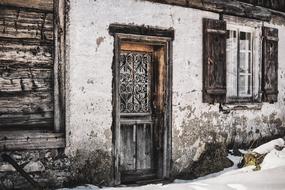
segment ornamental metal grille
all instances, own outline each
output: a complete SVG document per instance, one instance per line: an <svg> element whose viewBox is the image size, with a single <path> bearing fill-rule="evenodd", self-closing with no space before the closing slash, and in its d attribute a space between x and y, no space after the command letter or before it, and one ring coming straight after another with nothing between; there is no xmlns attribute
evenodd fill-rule
<svg viewBox="0 0 285 190"><path fill-rule="evenodd" d="M152 54L147 52L131 52L126 51L120 53L120 83L119 87L120 105L120 113L149 113L151 109L150 108L151 80L151 69Z"/></svg>

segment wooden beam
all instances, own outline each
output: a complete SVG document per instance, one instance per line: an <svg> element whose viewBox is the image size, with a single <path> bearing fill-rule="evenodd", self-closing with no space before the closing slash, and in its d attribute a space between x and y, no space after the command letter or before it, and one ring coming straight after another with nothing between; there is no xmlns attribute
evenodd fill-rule
<svg viewBox="0 0 285 190"><path fill-rule="evenodd" d="M165 29L158 28L147 26L141 25L143 26L133 25L115 24L111 24L109 27L109 33L113 35L117 33L131 34L140 35L152 36L163 37L167 37L172 39L173 41L174 37L174 30L173 28Z"/></svg>
<svg viewBox="0 0 285 190"><path fill-rule="evenodd" d="M64 133L57 133L45 132L37 131L39 132L31 131L1 131L0 136L0 149L1 151L12 150L22 150L33 149L54 148L61 148L65 147L65 137Z"/></svg>
<svg viewBox="0 0 285 190"><path fill-rule="evenodd" d="M254 0L238 0L240 1L251 4L258 6L260 6L280 11L285 12L285 1L277 0L260 0L262 1Z"/></svg>
<svg viewBox="0 0 285 190"><path fill-rule="evenodd" d="M150 1L150 2L166 4L175 5L185 7L194 8L209 11L218 13L231 15L250 18L266 21L270 21L272 13L269 9L242 2L235 0L144 0L146 1Z"/></svg>
<svg viewBox="0 0 285 190"><path fill-rule="evenodd" d="M0 5L3 6L8 6L21 7L23 8L36 9L51 12L53 11L53 0L0 0Z"/></svg>
<svg viewBox="0 0 285 190"><path fill-rule="evenodd" d="M7 162L13 166L29 183L36 189L41 190L39 189L43 189L43 186L42 188L38 182L37 182L26 172L24 170L12 157L6 154L2 154L1 156L3 160L3 161Z"/></svg>
<svg viewBox="0 0 285 190"><path fill-rule="evenodd" d="M54 42L55 47L54 56L54 124L55 132L60 132L64 131L65 125L65 47L65 10L65 0L54 0L54 37L55 35Z"/></svg>

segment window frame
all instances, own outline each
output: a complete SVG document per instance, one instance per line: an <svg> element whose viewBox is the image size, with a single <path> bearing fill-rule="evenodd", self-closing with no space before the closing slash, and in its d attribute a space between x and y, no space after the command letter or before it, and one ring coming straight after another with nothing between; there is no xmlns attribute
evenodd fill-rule
<svg viewBox="0 0 285 190"><path fill-rule="evenodd" d="M54 29L54 53L53 57L54 67L54 89L53 93L54 101L54 126L53 130L45 131L47 130L21 130L1 131L0 136L0 151L22 150L33 149L58 148L63 148L66 146L65 137L65 65L65 42L66 28L65 22L68 14L65 10L68 5L65 0L53 0Z"/></svg>
<svg viewBox="0 0 285 190"><path fill-rule="evenodd" d="M238 96L238 85L235 87L237 91L237 96L229 96L228 93L228 86L229 84L228 79L229 67L227 67L227 88L226 103L229 104L245 104L260 103L261 101L261 75L262 47L262 40L261 35L262 33L261 28L262 30L261 23L259 22L255 22L251 20L243 18L240 18L228 16L229 17L225 17L225 19L227 23L227 30L234 30L238 32L239 33L240 31L247 32L251 32L251 38L252 50L251 61L252 59L251 67L252 71L251 76L252 83L251 81L251 95L247 97L245 96ZM237 67L239 67L239 55L241 54L237 54ZM237 51L240 52L239 47L239 45L238 46ZM240 41L236 42L239 44L239 42ZM238 39L239 40L239 36Z"/></svg>

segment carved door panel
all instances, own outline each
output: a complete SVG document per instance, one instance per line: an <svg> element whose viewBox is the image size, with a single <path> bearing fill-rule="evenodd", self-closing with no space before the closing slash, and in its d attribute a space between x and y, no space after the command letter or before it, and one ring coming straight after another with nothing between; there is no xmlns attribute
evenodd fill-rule
<svg viewBox="0 0 285 190"><path fill-rule="evenodd" d="M153 48L149 46L130 44L122 44L119 56L119 99L120 105L119 109L120 117L120 162L121 182L130 182L142 179L156 178L155 158L156 154L155 149L156 149L154 136L156 133L156 127L154 123L156 120L154 97L155 86L154 79L154 70L155 65Z"/></svg>

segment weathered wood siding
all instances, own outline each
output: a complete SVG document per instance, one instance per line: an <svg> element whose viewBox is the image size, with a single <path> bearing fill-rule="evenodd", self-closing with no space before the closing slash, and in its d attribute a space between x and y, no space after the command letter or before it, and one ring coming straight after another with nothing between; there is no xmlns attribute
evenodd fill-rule
<svg viewBox="0 0 285 190"><path fill-rule="evenodd" d="M5 1L1 1L0 4L0 130L7 130L33 128L47 129L53 127L53 49L53 12L48 10L40 10L41 7L33 8L10 6L4 5ZM41 1L49 4L53 1L49 1Z"/></svg>
<svg viewBox="0 0 285 190"><path fill-rule="evenodd" d="M285 5L284 1L280 0L270 0L272 1L266 0L144 0L152 2L167 4L194 8L204 10L231 15L243 17L252 18L265 21L271 21L272 16L276 14L276 10L279 11L285 12ZM282 13L277 15L283 15Z"/></svg>
<svg viewBox="0 0 285 190"><path fill-rule="evenodd" d="M285 1L283 0L239 0L242 2L249 3L255 5L264 7L280 11L285 12Z"/></svg>
<svg viewBox="0 0 285 190"><path fill-rule="evenodd" d="M53 0L0 0L0 5L17 6L15 7L29 8L38 9L44 11L53 11Z"/></svg>

